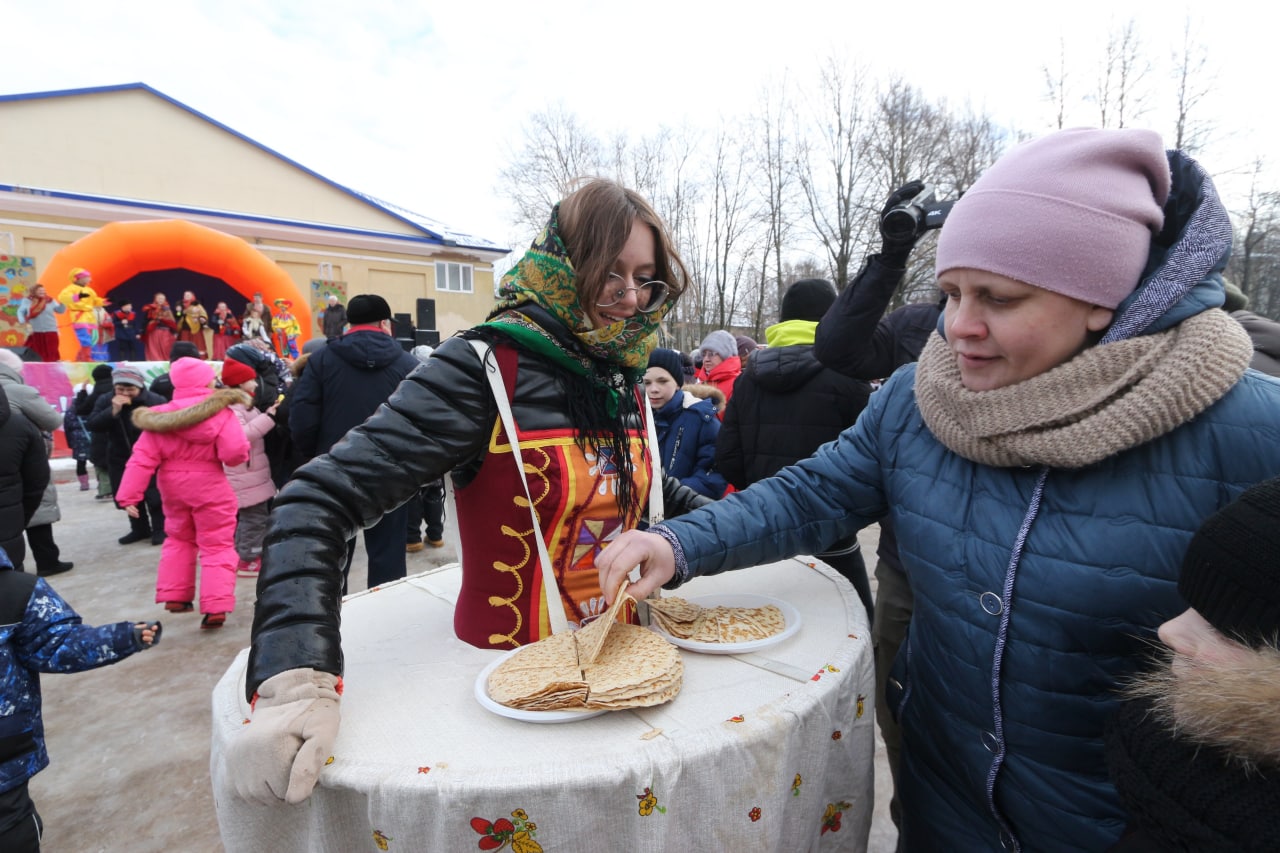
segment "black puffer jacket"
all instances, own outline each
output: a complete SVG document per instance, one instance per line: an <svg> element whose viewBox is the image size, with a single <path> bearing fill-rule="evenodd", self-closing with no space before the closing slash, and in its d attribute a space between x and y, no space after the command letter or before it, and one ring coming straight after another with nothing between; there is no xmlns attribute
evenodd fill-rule
<svg viewBox="0 0 1280 853"><path fill-rule="evenodd" d="M769 347L754 353L736 382L734 394L727 407L717 443L715 469L740 490L813 453L821 445L832 440L855 422L872 393L868 383L844 376L823 366L814 356L812 345Z"/></svg>
<svg viewBox="0 0 1280 853"><path fill-rule="evenodd" d="M95 431L89 428L87 422L99 399L105 396L109 398L114 396L114 387L109 375L106 379L94 383L92 391L87 393L83 389L75 396L75 412L86 424L86 428L90 429L90 459L95 467L107 468L107 434L103 431Z"/></svg>
<svg viewBox="0 0 1280 853"><path fill-rule="evenodd" d="M23 531L38 507L43 493L50 479L50 470L46 455L44 441L38 428L22 414L12 410L2 387L0 387L0 547L6 551L15 564L19 563L24 552Z"/></svg>
<svg viewBox="0 0 1280 853"><path fill-rule="evenodd" d="M418 360L403 350L393 337L377 331L356 331L336 340L311 355L308 368L299 376L291 393L289 423L295 451L301 458L308 459L326 452L353 428L361 423L386 401L404 377L419 364Z"/></svg>
<svg viewBox="0 0 1280 853"><path fill-rule="evenodd" d="M917 360L929 336L936 328L941 309L938 303L906 305L885 316L885 310L905 270L884 262L877 254L868 258L859 274L827 311L817 329L814 350L816 358L826 366L851 377L868 381L887 378L899 367Z"/></svg>
<svg viewBox="0 0 1280 853"><path fill-rule="evenodd" d="M122 407L117 415L112 410L113 393L98 399L93 411L86 420L86 427L93 432L105 434L107 441L107 463L109 471L122 473L131 455L133 446L141 436L141 430L132 423L132 412L139 407L151 407L166 404L166 400L160 395L144 389L133 399L130 405Z"/></svg>
<svg viewBox="0 0 1280 853"><path fill-rule="evenodd" d="M266 535L253 625L246 694L250 699L264 680L284 671L302 666L341 675L343 668L339 629L339 604L347 539L413 497L422 486L450 472L455 486L464 488L479 472L498 413L482 364L467 340L457 336L444 341L428 361L417 367L374 414L323 455L300 467L275 500ZM523 430L563 429L569 425L560 370L536 355L520 349L512 410ZM666 515L673 516L711 501L667 477L663 485ZM298 382L303 382L316 366L316 358L332 350L334 344L314 355Z"/></svg>

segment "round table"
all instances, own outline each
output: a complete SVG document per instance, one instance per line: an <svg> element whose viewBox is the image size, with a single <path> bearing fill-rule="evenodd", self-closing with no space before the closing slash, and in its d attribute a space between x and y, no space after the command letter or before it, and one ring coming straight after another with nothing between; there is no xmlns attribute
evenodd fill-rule
<svg viewBox="0 0 1280 853"><path fill-rule="evenodd" d="M873 654L866 615L851 585L813 557L798 558L692 581L672 595L691 597L711 593L756 593L783 599L801 611L801 631L776 645L745 655L712 655L683 651L684 685L676 699L662 706L612 712L585 720L545 725L514 720L486 711L473 696L477 674L502 652L474 648L453 637L452 616L461 576L457 563L348 597L343 603L342 634L346 665L341 730L314 794L301 805L260 806L237 798L222 756L251 714L243 690L248 650L240 653L214 690L211 770L221 834L227 851L452 851L509 849L515 852L624 850L660 852L691 849L744 851L865 850L872 812L874 732Z"/></svg>

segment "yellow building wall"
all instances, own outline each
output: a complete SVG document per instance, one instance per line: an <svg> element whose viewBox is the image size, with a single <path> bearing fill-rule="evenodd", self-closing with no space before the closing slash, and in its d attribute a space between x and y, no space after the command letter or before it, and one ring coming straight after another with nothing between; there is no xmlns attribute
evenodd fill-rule
<svg viewBox="0 0 1280 853"><path fill-rule="evenodd" d="M143 89L0 102L0 184L5 184L157 202L404 234L417 234L411 226L221 128Z"/></svg>

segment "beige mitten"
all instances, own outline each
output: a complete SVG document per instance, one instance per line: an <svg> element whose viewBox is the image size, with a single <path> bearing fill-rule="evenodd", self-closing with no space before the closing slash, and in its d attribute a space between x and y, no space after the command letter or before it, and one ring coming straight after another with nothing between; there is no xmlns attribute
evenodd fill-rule
<svg viewBox="0 0 1280 853"><path fill-rule="evenodd" d="M296 805L310 796L323 766L330 756L339 726L339 679L335 675L307 668L300 668L279 673L261 684L251 720L231 742L225 759L237 793L241 798L269 805L284 801Z"/></svg>

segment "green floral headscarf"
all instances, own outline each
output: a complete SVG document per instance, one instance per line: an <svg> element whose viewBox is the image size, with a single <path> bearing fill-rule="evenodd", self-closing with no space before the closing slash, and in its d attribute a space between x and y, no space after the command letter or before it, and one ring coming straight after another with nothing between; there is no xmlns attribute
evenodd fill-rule
<svg viewBox="0 0 1280 853"><path fill-rule="evenodd" d="M675 300L669 299L655 312L648 314L638 313L631 318L595 330L579 297L576 274L558 231L558 203L543 230L518 263L502 278L496 304L484 326L498 326L524 343L564 363L565 356L576 362L567 366L584 376L592 367L567 353L544 334L539 335L537 327L513 309L531 303L538 305L561 323L591 357L619 367L634 381L644 372L650 351L657 345L657 329ZM544 340L532 340L531 335ZM549 344L556 352L548 351Z"/></svg>

